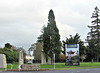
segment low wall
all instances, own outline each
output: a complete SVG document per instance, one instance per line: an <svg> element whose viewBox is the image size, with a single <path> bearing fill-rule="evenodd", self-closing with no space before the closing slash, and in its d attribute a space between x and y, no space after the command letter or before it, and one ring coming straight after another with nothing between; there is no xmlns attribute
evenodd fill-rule
<svg viewBox="0 0 100 73"><path fill-rule="evenodd" d="M40 64L24 64L24 66L23 64L21 68L24 70L30 70L39 69L40 68Z"/></svg>

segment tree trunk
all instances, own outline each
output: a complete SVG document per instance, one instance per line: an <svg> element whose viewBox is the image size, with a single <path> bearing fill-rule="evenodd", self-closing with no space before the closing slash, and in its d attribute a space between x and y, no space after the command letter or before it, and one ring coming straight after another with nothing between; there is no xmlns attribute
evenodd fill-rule
<svg viewBox="0 0 100 73"><path fill-rule="evenodd" d="M97 57L97 62L99 62L99 57Z"/></svg>
<svg viewBox="0 0 100 73"><path fill-rule="evenodd" d="M84 60L85 59L82 59L82 63Z"/></svg>
<svg viewBox="0 0 100 73"><path fill-rule="evenodd" d="M51 65L53 65L53 56L51 59Z"/></svg>
<svg viewBox="0 0 100 73"><path fill-rule="evenodd" d="M51 57L48 57L48 64L51 64Z"/></svg>
<svg viewBox="0 0 100 73"><path fill-rule="evenodd" d="M92 65L94 61L94 60L92 57L91 62Z"/></svg>

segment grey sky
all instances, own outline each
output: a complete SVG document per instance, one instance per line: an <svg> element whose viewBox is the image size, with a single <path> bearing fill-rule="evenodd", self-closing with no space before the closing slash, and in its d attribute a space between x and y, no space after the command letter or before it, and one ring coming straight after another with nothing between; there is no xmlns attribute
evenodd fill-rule
<svg viewBox="0 0 100 73"><path fill-rule="evenodd" d="M27 51L30 46L37 41L37 37L41 34L41 29L44 24L47 25L48 19L48 14L50 9L53 9L55 15L55 19L61 36L61 41L66 39L65 38L65 37L69 37L70 33L72 35L76 35L74 34L79 33L81 35L81 39L84 40L86 38L87 34L87 32L89 32L87 25L91 24L91 16L93 11L96 6L98 6L99 9L100 7L100 0L0 0L0 46L3 47L4 47L4 44L8 42L17 47L22 47Z"/></svg>

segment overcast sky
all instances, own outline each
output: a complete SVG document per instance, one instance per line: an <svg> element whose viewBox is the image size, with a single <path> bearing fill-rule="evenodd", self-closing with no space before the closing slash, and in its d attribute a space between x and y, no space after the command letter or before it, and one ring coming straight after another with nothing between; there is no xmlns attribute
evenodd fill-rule
<svg viewBox="0 0 100 73"><path fill-rule="evenodd" d="M95 7L98 6L99 9L100 7L100 0L0 0L0 47L4 47L5 42L6 43L9 43L17 47L22 47L27 51L31 44L36 43L37 39L37 38L41 33L41 29L45 23L45 25L47 25L48 19L48 14L51 8L54 12L55 18L57 26L58 27L61 38L61 41L66 39L65 38L65 37L69 37L69 35L76 35L74 34L79 33L81 36L81 38L84 42L84 38L85 40L88 32L89 32L88 25L91 25L91 20L92 12L93 12Z"/></svg>

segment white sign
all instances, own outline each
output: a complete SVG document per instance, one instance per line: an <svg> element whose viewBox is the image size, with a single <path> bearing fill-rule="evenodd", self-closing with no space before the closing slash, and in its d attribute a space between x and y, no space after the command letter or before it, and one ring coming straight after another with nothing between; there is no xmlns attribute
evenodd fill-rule
<svg viewBox="0 0 100 73"><path fill-rule="evenodd" d="M66 65L79 65L80 61L79 56L79 44L66 44L65 47L66 60Z"/></svg>
<svg viewBox="0 0 100 73"><path fill-rule="evenodd" d="M21 69L21 65L18 65L18 69Z"/></svg>

